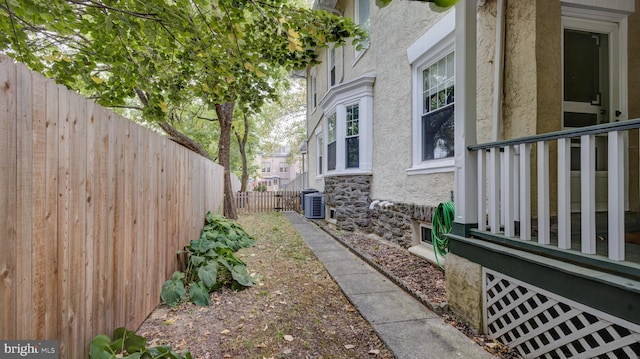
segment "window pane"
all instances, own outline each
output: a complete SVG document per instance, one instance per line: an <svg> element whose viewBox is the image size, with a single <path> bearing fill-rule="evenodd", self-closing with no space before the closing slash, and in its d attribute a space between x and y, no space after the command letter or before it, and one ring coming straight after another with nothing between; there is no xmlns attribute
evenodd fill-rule
<svg viewBox="0 0 640 359"><path fill-rule="evenodd" d="M446 57L447 69L447 77L448 79L452 79L454 76L454 57L453 52Z"/></svg>
<svg viewBox="0 0 640 359"><path fill-rule="evenodd" d="M334 142L336 139L336 114L334 113L329 117L328 122L328 142Z"/></svg>
<svg viewBox="0 0 640 359"><path fill-rule="evenodd" d="M600 86L599 79L597 75L600 67L599 60L599 37L592 35L592 33L566 29L564 32L564 87L564 101L587 102L596 101Z"/></svg>
<svg viewBox="0 0 640 359"><path fill-rule="evenodd" d="M423 71L423 91L425 91L430 88L429 79L429 68L428 68Z"/></svg>
<svg viewBox="0 0 640 359"><path fill-rule="evenodd" d="M327 169L330 170L335 170L336 166L336 142L334 141L328 144L328 162Z"/></svg>
<svg viewBox="0 0 640 359"><path fill-rule="evenodd" d="M446 105L451 104L454 102L454 87L453 80L449 80L451 81L448 81L446 89Z"/></svg>
<svg viewBox="0 0 640 359"><path fill-rule="evenodd" d="M422 160L430 160L451 157L454 155L454 104L422 116Z"/></svg>
<svg viewBox="0 0 640 359"><path fill-rule="evenodd" d="M359 0L358 5L358 24L362 26L367 32L369 32L369 28L370 8L370 0Z"/></svg>
<svg viewBox="0 0 640 359"><path fill-rule="evenodd" d="M322 136L318 136L317 138L317 142L318 146L317 145L318 157L318 174L322 174L323 172L322 162L323 156L322 158L323 150L323 141Z"/></svg>
<svg viewBox="0 0 640 359"><path fill-rule="evenodd" d="M347 106L346 111L346 136L355 136L359 134L359 105L353 105L351 106Z"/></svg>
<svg viewBox="0 0 640 359"><path fill-rule="evenodd" d="M359 168L359 137L351 137L346 139L346 168Z"/></svg>

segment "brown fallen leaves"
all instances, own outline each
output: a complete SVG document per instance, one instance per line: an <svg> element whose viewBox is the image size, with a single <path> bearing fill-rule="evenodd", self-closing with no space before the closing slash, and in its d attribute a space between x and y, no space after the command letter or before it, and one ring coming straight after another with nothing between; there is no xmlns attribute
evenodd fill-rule
<svg viewBox="0 0 640 359"><path fill-rule="evenodd" d="M197 358L395 358L383 344L369 325L351 305L320 263L313 255L287 220L281 214L260 214L240 217L240 225L257 239L257 246L239 251L239 256L244 260L257 283L254 287L236 293L226 288L211 295L211 307L201 307L185 302L174 308L159 306L137 331L156 345L172 345L177 352L187 349Z"/></svg>

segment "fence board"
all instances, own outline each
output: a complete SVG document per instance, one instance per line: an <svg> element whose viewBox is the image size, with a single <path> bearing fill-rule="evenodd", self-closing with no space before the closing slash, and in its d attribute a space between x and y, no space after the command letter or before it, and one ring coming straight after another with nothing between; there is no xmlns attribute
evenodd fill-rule
<svg viewBox="0 0 640 359"><path fill-rule="evenodd" d="M70 249L69 253L70 273L69 290L71 301L71 314L70 319L71 336L75 339L84 337L83 330L84 322L87 318L84 303L86 272L85 268L86 248L86 150L86 101L75 93L70 93L69 99L70 119L70 161L69 165L70 187ZM72 357L81 357L82 351L76 346L70 346L68 355Z"/></svg>
<svg viewBox="0 0 640 359"><path fill-rule="evenodd" d="M32 135L33 131L32 124L32 90L31 73L21 64L17 69L16 77L17 83L21 84L17 89L16 111L17 121L16 125L17 133L17 203L16 209L17 215L16 235L17 239L16 246L16 254L19 259L15 265L18 282L16 296L27 300L18 300L17 307L17 330L16 334L19 339L31 333L32 316L32 256L32 202L33 198L32 181L33 176L32 169Z"/></svg>
<svg viewBox="0 0 640 359"><path fill-rule="evenodd" d="M16 122L16 92L17 88L15 68L7 58L0 58L0 90L2 94L0 98L0 116L4 117L0 121L0 133L5 137L0 143L0 199L0 237L5 239L0 252L0 276L1 284L0 299L3 303L0 307L0 338L16 339L17 318L16 313L17 308L16 293L17 284L16 267L16 204L17 198L16 167L17 163Z"/></svg>
<svg viewBox="0 0 640 359"><path fill-rule="evenodd" d="M57 228L58 246L58 271L59 277L58 284L59 290L58 297L58 305L60 312L60 324L59 331L60 349L61 353L67 353L68 349L66 345L71 343L71 327L69 323L71 300L69 296L70 268L69 260L70 232L70 210L69 206L70 198L69 168L70 156L69 140L70 134L68 93L64 87L58 87L59 103L59 117L58 176L58 191L59 195L58 204L58 224Z"/></svg>
<svg viewBox="0 0 640 359"><path fill-rule="evenodd" d="M179 267L176 252L198 236L206 210L221 210L223 168L170 141L70 92L65 88L0 55L0 154L0 268L0 339L56 339L60 341L60 358L86 358L89 341L98 333L110 333L121 325L135 330L159 302L160 285Z"/></svg>
<svg viewBox="0 0 640 359"><path fill-rule="evenodd" d="M32 234L32 254L33 272L37 274L32 278L32 295L31 302L33 306L31 310L32 332L40 337L45 338L45 323L46 303L45 298L52 298L45 295L44 290L46 288L44 275L47 261L46 243L48 239L46 229L46 160L46 81L42 75L32 73L32 144L32 178L31 176L33 202L31 230Z"/></svg>
<svg viewBox="0 0 640 359"><path fill-rule="evenodd" d="M59 150L58 146L59 132L58 124L59 120L58 113L59 109L58 86L53 80L47 80L46 85L46 151L45 166L46 170L45 205L46 210L44 246L46 255L46 262L44 270L40 275L45 282L44 295L46 305L45 310L45 333L44 338L56 338L60 320L58 302L58 282L57 278L58 264L58 209L58 156Z"/></svg>

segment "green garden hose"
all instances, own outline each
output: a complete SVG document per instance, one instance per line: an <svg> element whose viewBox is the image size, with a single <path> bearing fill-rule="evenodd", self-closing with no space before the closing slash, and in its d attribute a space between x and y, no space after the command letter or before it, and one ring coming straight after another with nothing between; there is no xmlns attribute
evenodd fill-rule
<svg viewBox="0 0 640 359"><path fill-rule="evenodd" d="M437 206L432 218L432 240L436 261L441 269L445 269L438 259L439 256L443 258L448 252L448 238L443 235L451 232L453 222L455 218L455 206L453 201L441 203Z"/></svg>

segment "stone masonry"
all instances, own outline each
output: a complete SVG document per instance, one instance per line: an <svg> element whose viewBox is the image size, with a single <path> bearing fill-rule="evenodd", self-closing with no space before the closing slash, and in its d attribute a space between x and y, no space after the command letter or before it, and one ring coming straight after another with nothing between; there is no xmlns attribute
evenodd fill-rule
<svg viewBox="0 0 640 359"><path fill-rule="evenodd" d="M355 175L353 176L338 176L325 178L325 202L327 206L335 208L336 227L341 230L350 231L360 231L366 233L373 233L382 238L406 248L412 247L411 230L411 221L431 222L435 207L422 205L391 202L390 206L383 206L377 205L370 209L370 203L376 199L371 199L371 175Z"/></svg>

